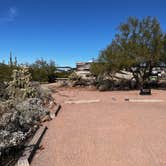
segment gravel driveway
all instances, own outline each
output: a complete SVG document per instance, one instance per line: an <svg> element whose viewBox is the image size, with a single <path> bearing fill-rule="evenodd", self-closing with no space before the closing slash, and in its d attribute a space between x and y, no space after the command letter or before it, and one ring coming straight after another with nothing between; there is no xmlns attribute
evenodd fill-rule
<svg viewBox="0 0 166 166"><path fill-rule="evenodd" d="M41 143L43 148L38 150L31 164L33 166L166 166L166 100L165 91L152 91L153 95L151 96L139 96L137 91L101 92L78 89L59 89L54 95L56 100L62 104L62 108L57 118L47 123L49 129L48 129ZM125 101L124 98L141 99L152 99L163 100L163 102L149 102L137 102L137 103ZM84 100L98 100L100 102L84 104L86 103L74 104L65 104L65 102L71 100L69 101Z"/></svg>

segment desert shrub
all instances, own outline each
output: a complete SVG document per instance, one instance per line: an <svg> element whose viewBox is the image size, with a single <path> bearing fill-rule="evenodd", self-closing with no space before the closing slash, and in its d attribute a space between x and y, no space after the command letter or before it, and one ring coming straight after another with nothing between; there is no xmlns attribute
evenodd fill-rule
<svg viewBox="0 0 166 166"><path fill-rule="evenodd" d="M102 80L99 82L98 83L97 88L100 90L98 91L103 91L112 90L114 87L114 82L112 80L106 79L107 80Z"/></svg>
<svg viewBox="0 0 166 166"><path fill-rule="evenodd" d="M42 59L38 59L40 60L36 60L34 64L33 62L33 64L29 65L30 72L32 75L32 77L33 81L46 82L50 82L50 83L55 81L56 76L55 72L56 70L56 66L54 61L50 61L49 63L46 61Z"/></svg>
<svg viewBox="0 0 166 166"><path fill-rule="evenodd" d="M76 72L72 72L69 77L69 80L74 81L80 80L81 78L81 76L77 75L77 73Z"/></svg>
<svg viewBox="0 0 166 166"><path fill-rule="evenodd" d="M53 100L52 96L50 91L40 87L36 82L35 86L31 81L31 75L27 67L23 67L21 68L13 71L12 78L7 87L6 90L8 97L3 99L3 101L0 97L0 158L1 156L1 149L5 149L8 147L12 146L16 146L23 142L28 136L39 124L43 119L50 119L50 117L49 112L45 106L45 104L49 104L49 101Z"/></svg>
<svg viewBox="0 0 166 166"><path fill-rule="evenodd" d="M55 73L56 78L69 78L71 73L72 72L64 71L62 72L56 72L56 75Z"/></svg>
<svg viewBox="0 0 166 166"><path fill-rule="evenodd" d="M0 82L5 82L3 81L7 82L11 80L11 75L13 70L19 68L16 66L12 66L2 63L0 63Z"/></svg>

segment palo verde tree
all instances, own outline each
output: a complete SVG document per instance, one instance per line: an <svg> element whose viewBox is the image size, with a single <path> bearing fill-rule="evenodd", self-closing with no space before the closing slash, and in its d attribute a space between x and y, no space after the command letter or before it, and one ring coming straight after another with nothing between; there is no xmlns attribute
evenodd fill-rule
<svg viewBox="0 0 166 166"><path fill-rule="evenodd" d="M126 23L120 25L119 27L120 33L116 35L116 43L120 46L122 51L122 55L125 57L125 61L123 61L124 66L130 71L131 71L138 84L142 86L145 82L149 81L150 76L152 72L153 67L159 64L162 53L163 43L163 33L161 29L160 25L157 19L155 18L147 17L141 20L139 20L135 18L130 17Z"/></svg>
<svg viewBox="0 0 166 166"><path fill-rule="evenodd" d="M105 50L101 51L99 57L96 61L91 64L91 69L90 67L91 73L98 79L96 80L100 79L102 80L103 78L108 76L108 77L113 79L115 73L119 71L122 68L123 64L123 57L121 53L121 48L113 41Z"/></svg>
<svg viewBox="0 0 166 166"><path fill-rule="evenodd" d="M110 65L110 67L105 69L105 73L111 73L124 69L129 71L133 73L133 76L139 86L143 86L145 82L149 81L152 71L153 67L159 65L165 54L166 49L164 43L166 41L166 37L163 33L160 26L159 22L156 18L148 17L140 20L134 17L129 17L127 22L121 24L118 28L119 32L115 35L115 39L112 42L100 55L98 60L105 58L101 61L107 66Z"/></svg>

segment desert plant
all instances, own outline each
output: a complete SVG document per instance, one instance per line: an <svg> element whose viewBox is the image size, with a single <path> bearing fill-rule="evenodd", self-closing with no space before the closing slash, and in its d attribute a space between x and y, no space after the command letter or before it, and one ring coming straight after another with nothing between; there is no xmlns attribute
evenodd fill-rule
<svg viewBox="0 0 166 166"><path fill-rule="evenodd" d="M29 65L29 70L32 75L32 79L35 81L44 82L54 82L56 77L55 70L56 72L56 66L54 61L50 61L49 63L46 61L42 59L38 59L40 60L36 60L34 64L33 62L33 64Z"/></svg>
<svg viewBox="0 0 166 166"><path fill-rule="evenodd" d="M26 98L35 97L37 92L36 93L36 89L31 85L31 80L32 78L28 68L26 67L22 67L22 68L18 70L14 69L16 70L13 70L12 79L13 80L9 82L9 86L7 88L9 96L9 98L15 100L15 99L20 100L21 98L21 100Z"/></svg>
<svg viewBox="0 0 166 166"><path fill-rule="evenodd" d="M81 80L81 76L80 76L76 74L78 73L74 72L70 74L69 79L69 80L74 81L76 81Z"/></svg>

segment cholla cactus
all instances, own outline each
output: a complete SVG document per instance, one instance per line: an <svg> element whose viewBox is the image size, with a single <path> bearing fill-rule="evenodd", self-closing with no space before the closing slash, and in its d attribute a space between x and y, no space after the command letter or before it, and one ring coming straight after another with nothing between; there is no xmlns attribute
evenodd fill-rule
<svg viewBox="0 0 166 166"><path fill-rule="evenodd" d="M26 67L24 67L18 70L13 70L12 78L13 80L9 82L9 84L8 89L7 87L9 93L9 97L12 99L23 99L31 97L35 97L36 95L36 91L31 85L31 74L29 73L29 69Z"/></svg>

